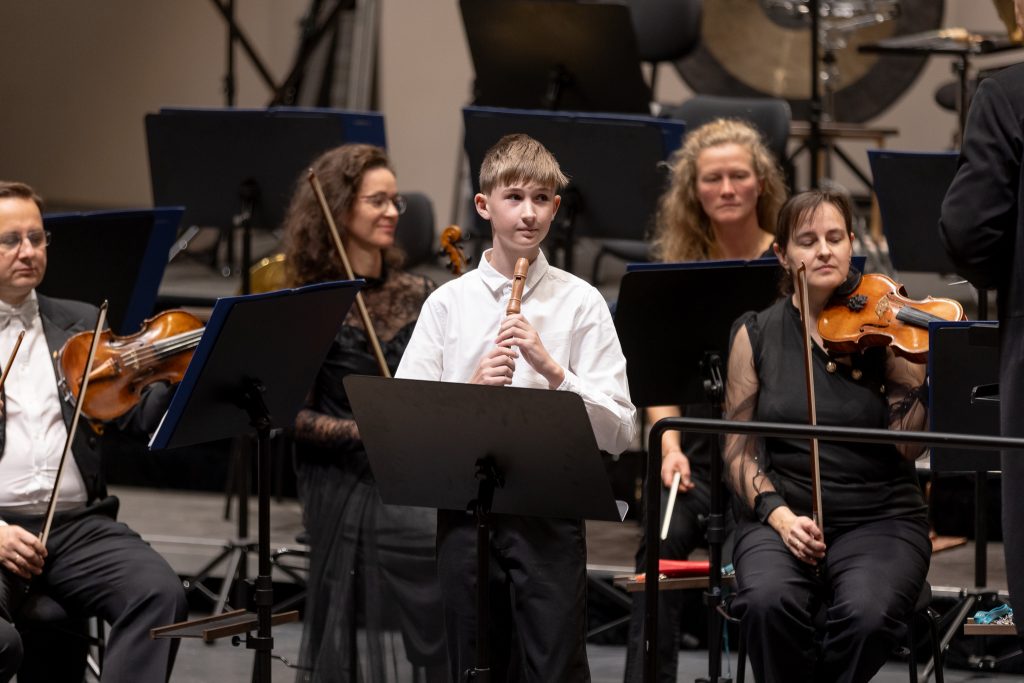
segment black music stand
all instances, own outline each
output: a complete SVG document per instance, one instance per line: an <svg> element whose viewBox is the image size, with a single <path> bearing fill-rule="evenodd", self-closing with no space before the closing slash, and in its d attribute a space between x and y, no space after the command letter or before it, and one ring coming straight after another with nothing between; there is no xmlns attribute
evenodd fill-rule
<svg viewBox="0 0 1024 683"><path fill-rule="evenodd" d="M474 509L477 521L477 667L467 672L467 679L485 683L490 680L488 573L490 556L488 515L495 513L547 517L623 521L627 504L615 500L581 397L568 392L349 375L344 381L381 497L385 503L454 510ZM458 424L460 437L453 439L450 431L438 426Z"/></svg>
<svg viewBox="0 0 1024 683"><path fill-rule="evenodd" d="M998 324L994 321L929 323L929 357L928 361L930 430L937 432L1000 436L1000 427L998 395L1000 346ZM975 473L975 574L973 590L961 590L961 597L941 642L944 649L969 614L984 597L995 592L987 588L987 490L988 472L1001 471L1000 452L991 450L934 447L929 451L932 471Z"/></svg>
<svg viewBox="0 0 1024 683"><path fill-rule="evenodd" d="M218 299L204 335L160 425L149 444L152 450L181 447L254 432L257 438L258 504L258 569L253 597L258 617L223 635L251 632L256 626L257 636L248 635L246 646L255 651L254 681L269 682L272 647L271 616L273 597L270 552L270 429L292 425L362 281L321 283L293 290ZM187 623L174 630L163 630L159 637L178 637L191 634L192 624ZM226 614L202 620L207 625L221 617L234 618L238 615Z"/></svg>
<svg viewBox="0 0 1024 683"><path fill-rule="evenodd" d="M651 91L644 80L629 7L621 4L584 4L527 0L503 0L500 6L476 0L460 0L460 9L476 76L473 101L476 105L513 108L650 114Z"/></svg>
<svg viewBox="0 0 1024 683"><path fill-rule="evenodd" d="M626 360L632 400L637 407L712 403L714 418L720 418L727 355L733 323L743 312L764 310L778 298L778 283L784 272L776 259L766 258L748 262L734 261L630 265L621 283L615 322ZM711 470L711 506L707 529L710 565L705 601L709 608L708 627L709 682L720 682L722 626L718 608L721 603L721 554L725 530L721 493L722 467L716 439L712 439ZM649 449L645 490L645 568L649 577L659 563L659 526L661 491L660 446ZM644 681L654 682L657 676L657 644L658 580L645 582ZM683 305L685 301L695 302L694 306Z"/></svg>
<svg viewBox="0 0 1024 683"><path fill-rule="evenodd" d="M189 109L165 108L158 113L146 115L145 120L153 197L156 204L185 205L183 224L188 227L218 226L229 238L235 226L243 229L242 256L242 293L249 293L249 267L252 261L251 230L255 227L271 230L279 226L293 191L302 173L319 154L344 143L359 142L384 146L385 140L382 114L311 108L228 109ZM228 262L225 275L233 268L233 240L228 239Z"/></svg>
<svg viewBox="0 0 1024 683"><path fill-rule="evenodd" d="M894 266L901 271L916 272L955 273L956 269L946 253L938 234L938 226L943 200L956 172L958 156L955 152L909 152L871 149L868 154L884 232Z"/></svg>
<svg viewBox="0 0 1024 683"><path fill-rule="evenodd" d="M145 318L151 315L159 286L183 211L180 206L151 209L48 214L44 218L44 227L53 234L53 242L47 250L48 267L46 277L37 290L45 295L86 301L98 306L104 299L110 302L109 324L114 332L123 335L137 333ZM102 267L103 277L97 277L96 266Z"/></svg>
<svg viewBox="0 0 1024 683"><path fill-rule="evenodd" d="M561 193L562 203L551 230L555 246L563 251L562 268L572 272L574 238L577 233L596 238L616 238L643 239L667 180L667 171L662 162L681 145L685 128L683 122L642 116L604 115L467 107L463 109L465 129L465 149L468 157L474 192L479 192L479 174L485 152L506 134L525 133L541 142L555 157L570 180L569 186ZM491 234L488 223L478 218L478 234ZM547 7L561 7L557 2Z"/></svg>

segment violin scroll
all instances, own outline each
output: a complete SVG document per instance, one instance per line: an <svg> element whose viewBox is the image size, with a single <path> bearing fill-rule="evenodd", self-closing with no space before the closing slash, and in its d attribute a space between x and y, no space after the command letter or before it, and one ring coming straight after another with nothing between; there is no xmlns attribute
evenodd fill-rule
<svg viewBox="0 0 1024 683"><path fill-rule="evenodd" d="M461 228L457 225L453 224L443 229L440 236L440 249L437 255L448 258L447 268L457 277L464 272L471 259L465 255L462 249L462 243L467 237L463 235Z"/></svg>

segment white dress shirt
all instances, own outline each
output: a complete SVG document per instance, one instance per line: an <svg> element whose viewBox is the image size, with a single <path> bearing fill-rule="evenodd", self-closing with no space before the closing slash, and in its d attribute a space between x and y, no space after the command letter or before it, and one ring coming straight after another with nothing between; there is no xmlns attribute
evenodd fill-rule
<svg viewBox="0 0 1024 683"><path fill-rule="evenodd" d="M5 364L20 331L25 328L26 334L4 387L4 411L6 415L6 437L0 460L0 519L5 510L24 515L45 514L67 437L67 429L63 419L54 366L44 333L34 290L21 306L13 307L0 300L0 365ZM87 501L87 493L83 478L70 453L58 498L58 509L72 508Z"/></svg>
<svg viewBox="0 0 1024 683"><path fill-rule="evenodd" d="M545 349L565 371L565 379L557 389L579 394L583 399L599 448L610 453L620 453L632 443L636 429L636 411L630 400L626 375L626 364L606 302L594 287L573 275L549 265L541 252L529 269L520 310L540 336ZM487 251L476 269L437 288L426 301L395 377L467 383L483 358L493 347L511 291L511 281L491 266ZM548 382L520 356L516 361L512 386L549 389Z"/></svg>

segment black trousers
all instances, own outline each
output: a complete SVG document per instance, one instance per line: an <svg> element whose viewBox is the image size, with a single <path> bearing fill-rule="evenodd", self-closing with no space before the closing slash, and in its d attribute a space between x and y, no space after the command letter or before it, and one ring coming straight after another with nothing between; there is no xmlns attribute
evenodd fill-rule
<svg viewBox="0 0 1024 683"><path fill-rule="evenodd" d="M489 552L491 680L495 682L514 681L576 683L591 680L586 653L586 550L584 522L580 520L555 520L492 514ZM465 681L465 671L475 666L476 657L476 528L473 515L464 512L439 511L437 542L438 570L443 601L450 664L453 681Z"/></svg>
<svg viewBox="0 0 1024 683"><path fill-rule="evenodd" d="M894 646L905 636L905 619L913 608L927 574L931 551L926 520L914 517L877 521L846 530L826 530L826 559L820 574L794 557L771 527L747 520L739 525L734 555L739 590L730 609L739 619L757 681L797 683L801 681L866 682L881 668ZM820 608L825 610L824 633L819 636L814 621Z"/></svg>
<svg viewBox="0 0 1024 683"><path fill-rule="evenodd" d="M149 639L150 628L184 620L188 614L183 585L165 560L128 527L104 513L103 505L95 511L76 516L52 530L47 543L48 554L42 575L31 580L31 590L46 593L72 614L98 616L110 624L103 665L103 683L117 682L136 683L166 681L169 676L177 641L173 639ZM10 623L12 615L17 624L17 610L25 589L23 580L4 571L0 606L4 619L0 620L0 653L21 651L21 638ZM5 515L7 521L19 524L34 532L38 531L39 519L16 520ZM5 662L0 670L0 680L8 680L12 673ZM34 661L32 670L47 670L46 662ZM26 653L26 666L35 657ZM19 682L27 679L24 670L19 676ZM42 657L54 659L52 650ZM45 680L54 680L47 674Z"/></svg>
<svg viewBox="0 0 1024 683"><path fill-rule="evenodd" d="M696 547L706 545L706 518L710 510L710 485L706 473L693 472L695 488L685 493L678 494L674 508L668 536L660 545L660 557L666 559L685 560ZM658 634L658 682L673 683L677 680L678 656L680 641L680 627L687 590L659 591ZM643 631L645 595L640 591L633 593L625 674L625 683L638 683L643 680ZM645 572L646 540L642 535L636 557L636 573ZM661 498L661 521L664 517L669 490L663 487ZM725 513L728 528L732 526L732 514ZM646 521L640 528L646 527Z"/></svg>

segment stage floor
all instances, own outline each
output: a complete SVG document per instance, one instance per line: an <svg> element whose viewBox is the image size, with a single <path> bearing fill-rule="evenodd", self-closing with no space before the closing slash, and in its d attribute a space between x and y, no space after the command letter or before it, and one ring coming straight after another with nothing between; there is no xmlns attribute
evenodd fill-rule
<svg viewBox="0 0 1024 683"><path fill-rule="evenodd" d="M232 520L224 519L225 497L218 494L159 490L116 486L110 491L121 499L121 519L138 532L166 557L174 569L184 577L192 575L220 553L236 535L235 504L231 506ZM253 653L224 640L213 645L205 645L197 641L184 641L171 682L212 681L228 683L249 681ZM630 571L640 529L633 522L621 524L592 522L588 524L588 556L591 566L600 566L603 571ZM933 555L929 577L938 594L973 585L973 543ZM293 498L271 503L271 548L300 547L295 538L302 530L300 506ZM622 680L626 650L623 646L591 644L588 649L594 683L617 683ZM301 623L274 628L275 653L292 662L296 661L301 633ZM699 649L681 651L679 681L691 681L707 672L707 652ZM1006 585L1001 544L991 543L988 550L989 588L1004 591ZM1024 681L1024 677L951 670L946 675L946 681ZM906 666L893 661L873 680L885 682L906 680ZM274 680L292 680L295 674L284 662L274 661ZM256 500L250 500L250 534L254 542L256 532ZM256 570L256 555L249 555L250 574ZM216 577L223 576L224 568L222 564L212 574ZM275 580L289 581L285 575L277 573ZM399 669L399 680L410 680ZM401 638L395 638L396 647L401 648ZM398 656L399 668L404 657Z"/></svg>

